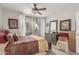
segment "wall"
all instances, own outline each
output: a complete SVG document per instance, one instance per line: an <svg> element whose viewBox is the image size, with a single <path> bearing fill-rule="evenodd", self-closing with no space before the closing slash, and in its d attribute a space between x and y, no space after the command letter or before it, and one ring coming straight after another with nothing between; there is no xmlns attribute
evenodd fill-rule
<svg viewBox="0 0 79 59"><path fill-rule="evenodd" d="M79 7L73 7L74 8L70 7L72 8L67 8L63 9L62 7L62 10L60 10L55 13L50 15L48 18L47 22L49 23L51 21L56 20L58 20L58 31L60 31L60 21L62 20L71 19L71 31L75 31L75 22L76 18L75 20L75 14L77 10L79 10L78 8L79 8ZM69 32L67 31L66 31L64 32ZM47 29L47 31L48 31L48 30ZM49 21L49 20L50 20L50 21Z"/></svg>
<svg viewBox="0 0 79 59"><path fill-rule="evenodd" d="M17 29L9 29L8 22L8 18L18 19L19 21L19 17L20 13L12 10L5 9L0 7L0 28L4 27L3 28L3 29L7 29L11 31L12 33L16 32L14 33L19 33L19 28ZM18 25L19 25L19 24L18 23Z"/></svg>
<svg viewBox="0 0 79 59"><path fill-rule="evenodd" d="M2 28L2 8L0 8L0 28Z"/></svg>
<svg viewBox="0 0 79 59"><path fill-rule="evenodd" d="M62 20L71 19L71 29L72 31L75 30L75 16L74 18L75 14L73 12L69 11L66 11L62 12L58 14L53 16L53 17L51 18L56 19L57 17L58 23L58 31L60 31L60 21ZM54 18L54 17L55 17L56 18Z"/></svg>

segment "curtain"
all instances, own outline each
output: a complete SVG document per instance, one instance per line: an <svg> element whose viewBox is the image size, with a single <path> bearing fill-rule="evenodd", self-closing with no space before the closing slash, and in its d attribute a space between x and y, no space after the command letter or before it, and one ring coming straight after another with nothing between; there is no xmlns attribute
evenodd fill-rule
<svg viewBox="0 0 79 59"><path fill-rule="evenodd" d="M20 14L22 15L20 15L19 24L19 31L20 31L19 35L21 36L25 36L26 31L25 20L25 15Z"/></svg>

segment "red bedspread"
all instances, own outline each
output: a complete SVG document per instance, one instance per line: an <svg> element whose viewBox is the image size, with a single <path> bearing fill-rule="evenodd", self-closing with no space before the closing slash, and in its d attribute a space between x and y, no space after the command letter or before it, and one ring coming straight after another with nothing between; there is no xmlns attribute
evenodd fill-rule
<svg viewBox="0 0 79 59"><path fill-rule="evenodd" d="M8 55L31 55L39 52L39 48L38 41L34 39L31 37L21 37L19 38L20 40L13 43L11 45L9 42L5 48L5 54Z"/></svg>

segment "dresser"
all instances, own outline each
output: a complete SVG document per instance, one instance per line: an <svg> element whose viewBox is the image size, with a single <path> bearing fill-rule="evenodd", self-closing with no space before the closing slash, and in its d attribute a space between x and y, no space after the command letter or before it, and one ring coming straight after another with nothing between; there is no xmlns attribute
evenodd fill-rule
<svg viewBox="0 0 79 59"><path fill-rule="evenodd" d="M51 35L51 42L53 45L57 45L56 44L58 40L58 32L53 32Z"/></svg>
<svg viewBox="0 0 79 59"><path fill-rule="evenodd" d="M51 34L47 33L45 33L45 39L46 39L48 43L49 49L51 49Z"/></svg>
<svg viewBox="0 0 79 59"><path fill-rule="evenodd" d="M50 50L51 48L51 44L56 45L58 38L58 33L56 32L51 33L53 34L47 33L45 33L45 39L47 40L49 47Z"/></svg>
<svg viewBox="0 0 79 59"><path fill-rule="evenodd" d="M75 31L71 31L70 33L69 31L69 35L68 40L69 38L68 42L68 46L70 51L75 52L76 52L76 42L77 44L76 39L76 32ZM78 45L79 47L79 44Z"/></svg>

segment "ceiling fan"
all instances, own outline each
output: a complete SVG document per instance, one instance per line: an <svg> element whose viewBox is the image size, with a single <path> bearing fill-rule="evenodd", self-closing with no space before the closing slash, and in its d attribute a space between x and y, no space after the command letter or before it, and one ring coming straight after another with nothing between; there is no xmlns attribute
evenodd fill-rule
<svg viewBox="0 0 79 59"><path fill-rule="evenodd" d="M36 12L41 15L43 14L38 11L42 11L47 9L45 8L38 8L36 3L33 4L34 8L31 9Z"/></svg>

